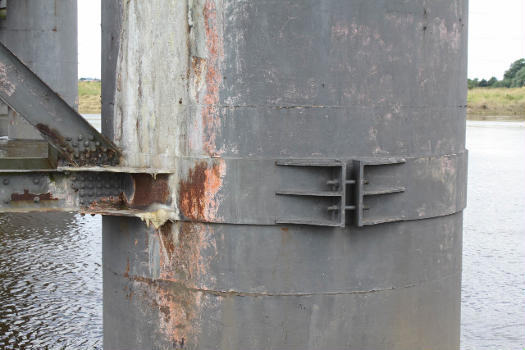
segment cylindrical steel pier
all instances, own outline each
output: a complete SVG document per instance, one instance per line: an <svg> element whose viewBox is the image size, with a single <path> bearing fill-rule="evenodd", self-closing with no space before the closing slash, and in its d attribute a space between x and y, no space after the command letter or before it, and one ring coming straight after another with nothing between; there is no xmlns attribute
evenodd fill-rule
<svg viewBox="0 0 525 350"><path fill-rule="evenodd" d="M209 349L459 349L462 219L465 202L466 162L465 140L467 1L255 0L132 1L103 0L103 131L123 149L125 167L170 173L171 203L181 215L166 222L162 208L142 220L107 216L103 218L104 311L104 348Z"/></svg>

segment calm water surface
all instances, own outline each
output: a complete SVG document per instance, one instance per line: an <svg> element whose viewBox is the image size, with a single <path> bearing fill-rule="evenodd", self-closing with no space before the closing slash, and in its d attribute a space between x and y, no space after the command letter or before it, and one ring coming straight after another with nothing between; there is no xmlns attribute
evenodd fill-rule
<svg viewBox="0 0 525 350"><path fill-rule="evenodd" d="M469 151L469 166L468 205L464 215L462 316L462 349L502 349L509 350L525 348L525 178L525 124L518 123L468 122L467 131L467 147Z"/></svg>
<svg viewBox="0 0 525 350"><path fill-rule="evenodd" d="M100 349L102 345L102 283L101 260L101 221L99 216L94 217L69 214L0 215L0 349ZM462 349L524 349L525 343L525 124L480 122L467 124L467 145L470 151L468 208L465 212L462 311Z"/></svg>

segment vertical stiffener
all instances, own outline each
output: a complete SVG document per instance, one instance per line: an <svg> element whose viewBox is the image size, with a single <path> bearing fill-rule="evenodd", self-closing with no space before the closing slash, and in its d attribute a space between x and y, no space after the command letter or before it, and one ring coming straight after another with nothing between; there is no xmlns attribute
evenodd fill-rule
<svg viewBox="0 0 525 350"><path fill-rule="evenodd" d="M459 349L462 211L466 198L466 155L465 144L467 1L361 1L225 0L163 1L103 1L103 132L122 149L121 166L168 174L169 201L139 218L109 217L103 218L104 298L104 348L311 349L341 348L364 349Z"/></svg>

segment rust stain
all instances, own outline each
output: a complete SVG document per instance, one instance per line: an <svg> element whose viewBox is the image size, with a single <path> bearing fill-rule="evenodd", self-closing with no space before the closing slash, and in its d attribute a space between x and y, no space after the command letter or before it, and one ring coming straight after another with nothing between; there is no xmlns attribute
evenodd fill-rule
<svg viewBox="0 0 525 350"><path fill-rule="evenodd" d="M127 201L125 196L122 192L117 196L103 197L97 200L91 202L87 208L88 212L98 213L102 213L107 210L122 210L127 209Z"/></svg>
<svg viewBox="0 0 525 350"><path fill-rule="evenodd" d="M179 209L184 216L191 220L213 220L217 219L217 213L219 202L218 193L222 186L222 183L225 172L224 160L218 160L211 165L204 161L198 163L190 170L186 180L181 180L179 184Z"/></svg>
<svg viewBox="0 0 525 350"><path fill-rule="evenodd" d="M126 269L124 275L124 277L128 278L129 277L130 265L129 256L127 259Z"/></svg>
<svg viewBox="0 0 525 350"><path fill-rule="evenodd" d="M41 123L40 123L36 125L36 127L41 133L51 139L53 144L60 146L61 149L69 151L73 151L73 150L65 141L61 134L57 130L53 129L46 125ZM66 154L66 157L70 160L72 160L70 156Z"/></svg>
<svg viewBox="0 0 525 350"><path fill-rule="evenodd" d="M15 193L11 194L11 201L34 201L36 197L39 200L58 200L58 198L56 198L52 197L51 193L37 194L30 193L27 189L24 189L24 193L23 194Z"/></svg>
<svg viewBox="0 0 525 350"><path fill-rule="evenodd" d="M208 274L210 260L214 255L216 247L214 236L210 227L200 223L181 222L177 223L167 222L153 233L159 241L158 254L154 253L159 264L159 273L157 278L153 278L138 276L125 276L134 282L142 284L146 288L147 292L144 297L150 305L159 311L159 333L171 343L180 347L186 345L194 344L200 331L199 321L199 311L204 307L201 292L197 289L206 289L205 282L211 279ZM155 249L152 245L149 249Z"/></svg>
<svg viewBox="0 0 525 350"><path fill-rule="evenodd" d="M143 209L153 204L169 204L170 194L168 178L169 180L169 175L165 174L160 174L156 176L156 179L152 176L148 174L131 174L134 185L134 194L127 204L130 208Z"/></svg>
<svg viewBox="0 0 525 350"><path fill-rule="evenodd" d="M219 90L222 83L222 74L220 65L224 57L223 46L223 42L221 30L222 26L217 17L218 12L214 0L207 0L203 9L207 51L207 68L205 80L206 86L206 93L203 99L204 107L202 112L203 128L204 128L203 141L204 150L211 155L219 154L216 148L216 135L221 125L217 107L219 100Z"/></svg>

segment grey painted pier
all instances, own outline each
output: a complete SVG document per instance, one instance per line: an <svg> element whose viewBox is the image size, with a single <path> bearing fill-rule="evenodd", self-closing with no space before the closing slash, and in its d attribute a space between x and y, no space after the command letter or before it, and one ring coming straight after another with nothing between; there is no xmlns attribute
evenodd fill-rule
<svg viewBox="0 0 525 350"><path fill-rule="evenodd" d="M23 171L3 170L0 176L10 183L0 191L0 211L70 210L103 215L104 349L459 349L462 233L462 214L466 201L467 152L465 148L467 1L304 0L194 0L172 1L106 0L102 2L102 135L86 126L73 109L52 109L48 117L25 115L29 121L47 117L49 125L64 117L68 128L52 127L42 134L56 152L55 168ZM29 88L15 79L21 74L36 81L32 72L4 62L15 62L8 52L0 70L0 97L11 107ZM60 95L36 95L34 99L60 105Z"/></svg>

